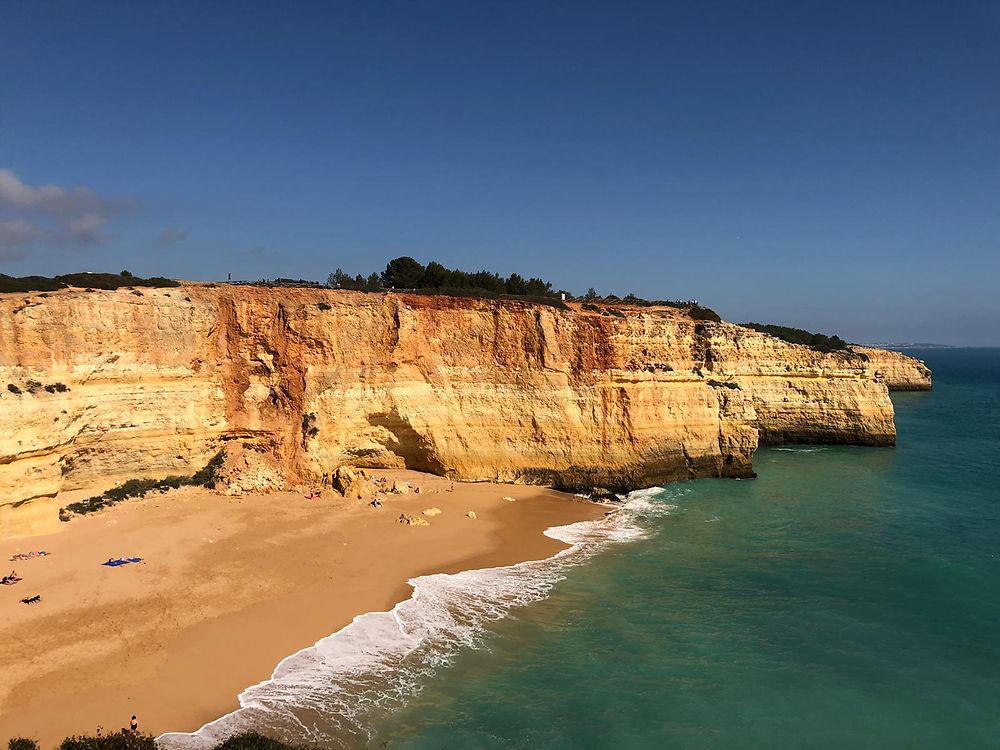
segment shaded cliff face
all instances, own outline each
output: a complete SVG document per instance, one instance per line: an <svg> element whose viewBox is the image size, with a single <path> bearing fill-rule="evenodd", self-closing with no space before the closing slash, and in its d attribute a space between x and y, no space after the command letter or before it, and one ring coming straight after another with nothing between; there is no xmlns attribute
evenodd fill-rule
<svg viewBox="0 0 1000 750"><path fill-rule="evenodd" d="M468 479L494 479L622 489L703 476L752 476L751 457L759 442L847 442L870 445L892 445L895 433L886 383L901 379L905 358L878 377L870 360L856 351L825 355L726 323L696 322L674 309L636 309L613 315L519 303L409 295L193 285L165 290L3 295L0 303L0 505L79 488L103 489L127 478L192 473L225 446L239 446L240 456L258 456L287 481L314 479L339 465L406 466Z"/></svg>

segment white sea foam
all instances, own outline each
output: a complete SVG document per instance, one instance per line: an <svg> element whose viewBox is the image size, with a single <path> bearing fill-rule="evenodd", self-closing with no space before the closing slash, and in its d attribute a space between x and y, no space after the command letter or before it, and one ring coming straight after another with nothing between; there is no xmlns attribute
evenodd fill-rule
<svg viewBox="0 0 1000 750"><path fill-rule="evenodd" d="M667 514L676 507L656 498L667 492L676 498L689 490L652 488L631 493L619 511L601 520L581 522L546 530L545 535L571 545L550 558L503 567L423 576L409 580L414 593L389 611L362 614L342 629L280 662L270 679L246 689L239 697L240 708L192 733L171 733L160 736L157 743L168 750L204 750L237 733L256 729L297 742L334 747L366 738L367 721L376 711L401 706L435 670L447 664L461 649L481 647L489 623L507 616L513 609L544 599L570 568L587 560L609 545L641 539L648 534L643 519Z"/></svg>

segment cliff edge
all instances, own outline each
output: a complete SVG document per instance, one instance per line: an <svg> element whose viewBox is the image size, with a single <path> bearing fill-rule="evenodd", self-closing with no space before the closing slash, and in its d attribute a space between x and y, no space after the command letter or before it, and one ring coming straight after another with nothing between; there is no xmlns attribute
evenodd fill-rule
<svg viewBox="0 0 1000 750"><path fill-rule="evenodd" d="M692 320L682 309L552 306L513 301L322 290L186 285L181 288L0 295L0 507L80 488L103 490L125 479L192 473L222 451L237 453L247 470L231 491L262 489L277 483L314 480L340 465L413 468L469 480L499 480L624 489L695 477L750 477L754 450L761 444L811 442L892 445L896 436L888 388L930 387L930 373L921 363L896 353L857 348L824 354L731 324Z"/></svg>

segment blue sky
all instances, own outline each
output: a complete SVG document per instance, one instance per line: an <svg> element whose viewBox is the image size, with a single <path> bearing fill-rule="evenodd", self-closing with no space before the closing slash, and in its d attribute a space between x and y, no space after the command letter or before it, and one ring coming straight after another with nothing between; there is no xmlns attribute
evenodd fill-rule
<svg viewBox="0 0 1000 750"><path fill-rule="evenodd" d="M289 276L323 279L335 268L367 273L402 253L459 267L540 275L567 289L700 299L730 320L787 323L863 341L896 339L1000 346L1000 2L626 2L80 3L39 1L0 3L0 272L16 275L110 269L197 279Z"/></svg>

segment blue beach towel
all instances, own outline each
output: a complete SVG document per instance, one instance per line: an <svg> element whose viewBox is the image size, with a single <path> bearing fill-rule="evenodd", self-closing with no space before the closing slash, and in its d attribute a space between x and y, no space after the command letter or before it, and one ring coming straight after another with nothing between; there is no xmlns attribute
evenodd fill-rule
<svg viewBox="0 0 1000 750"><path fill-rule="evenodd" d="M137 557L133 557L131 558L110 560L100 564L109 567L117 567L129 564L130 563L138 563L143 561L143 558Z"/></svg>

